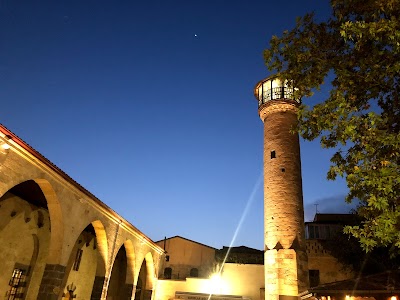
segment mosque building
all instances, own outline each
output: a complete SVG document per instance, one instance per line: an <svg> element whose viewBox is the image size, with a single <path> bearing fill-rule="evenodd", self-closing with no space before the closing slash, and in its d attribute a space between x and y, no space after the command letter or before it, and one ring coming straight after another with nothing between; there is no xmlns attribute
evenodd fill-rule
<svg viewBox="0 0 400 300"><path fill-rule="evenodd" d="M324 296L333 295L331 290L319 288L324 284L353 279L352 269L342 265L321 246L320 239L329 238L329 233L339 226L332 220L319 221L325 217L316 215L314 222L304 223L303 211L300 155L298 136L290 132L290 128L295 125L299 101L293 98L293 90L273 76L261 81L256 85L255 94L259 103L259 114L264 126L264 200L265 246L263 250L252 249L245 246L217 249L183 237L176 236L155 242L92 194L50 161L5 127L0 124L0 262L0 293L5 299L44 300L74 299L79 300L174 300L239 300L243 299L262 300L290 300L313 297L312 289Z"/></svg>
<svg viewBox="0 0 400 300"><path fill-rule="evenodd" d="M264 298L264 278L263 251L242 247L232 248L229 258L222 267L221 263L228 249L218 249L181 237L174 237L155 242L103 203L48 160L5 127L0 125L0 254L2 265L0 272L0 292L8 299L118 299L163 300L176 299L199 300L210 294L225 295L224 299L248 298L256 300ZM307 244L310 264L313 257L326 260L325 265L336 265L334 259L320 249L316 240ZM318 270L320 283L341 280L338 266L335 274L330 267L330 278L326 281L323 270Z"/></svg>

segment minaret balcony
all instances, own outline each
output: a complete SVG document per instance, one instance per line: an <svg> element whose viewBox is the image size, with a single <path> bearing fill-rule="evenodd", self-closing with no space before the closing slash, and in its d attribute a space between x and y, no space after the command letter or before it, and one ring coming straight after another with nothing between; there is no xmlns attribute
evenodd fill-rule
<svg viewBox="0 0 400 300"><path fill-rule="evenodd" d="M287 81L283 81L278 78L274 76L260 81L256 86L254 90L254 93L258 101L258 107L260 108L261 106L274 100L285 100L294 101L300 104L301 103L300 99L295 99L294 94L294 88L289 86L288 85Z"/></svg>

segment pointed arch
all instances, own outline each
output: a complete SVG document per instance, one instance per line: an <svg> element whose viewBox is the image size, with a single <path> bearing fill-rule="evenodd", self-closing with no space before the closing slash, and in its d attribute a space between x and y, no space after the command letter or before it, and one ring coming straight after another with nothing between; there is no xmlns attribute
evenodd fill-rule
<svg viewBox="0 0 400 300"><path fill-rule="evenodd" d="M63 248L64 232L64 219L60 202L56 193L52 185L48 180L39 178L34 179L32 178L25 178L27 179L15 183L10 187L8 191L27 200L29 202L44 208L48 211L50 220L50 242L47 260L47 264L60 264L61 256ZM21 191L25 195L20 195ZM40 201L36 199L40 197Z"/></svg>
<svg viewBox="0 0 400 300"><path fill-rule="evenodd" d="M60 262L61 258L63 239L63 220L59 201L51 184L45 180L28 178L27 180L16 182L0 198L2 208L1 225L6 227L0 228L0 239L2 244L8 245L8 249L13 252L13 255L9 256L8 265L3 268L6 273L10 273L10 265L12 270L17 265L20 270L25 273L25 284L23 288L23 293L29 298L38 298L42 278L46 272L49 260L55 265ZM57 265L58 270L62 268ZM8 215L9 219L4 217ZM8 227L12 228L11 232ZM0 249L2 253L4 249Z"/></svg>
<svg viewBox="0 0 400 300"><path fill-rule="evenodd" d="M154 287L155 269L153 257L151 252L148 252L142 259L136 281L135 300L150 300L152 297L153 289Z"/></svg>
<svg viewBox="0 0 400 300"><path fill-rule="evenodd" d="M132 296L133 291L134 265L134 260L135 258L133 245L130 240L126 240L120 247L112 263L112 267L111 272L109 279L107 291L107 297L111 299L130 300Z"/></svg>
<svg viewBox="0 0 400 300"><path fill-rule="evenodd" d="M101 237L106 232L101 232L104 228L100 221L94 221L89 223L80 233L76 240L69 256L64 279L61 287L64 296L69 293L74 294L74 288L79 290L79 296L83 299L100 299L104 283L106 267L104 258L100 251L104 251L108 244ZM95 228L93 224L97 225L97 233ZM100 233L100 238L97 237Z"/></svg>

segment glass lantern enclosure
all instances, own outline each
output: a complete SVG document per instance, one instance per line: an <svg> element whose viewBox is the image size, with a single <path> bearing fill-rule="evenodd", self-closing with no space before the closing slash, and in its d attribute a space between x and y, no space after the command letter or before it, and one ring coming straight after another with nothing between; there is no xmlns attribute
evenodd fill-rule
<svg viewBox="0 0 400 300"><path fill-rule="evenodd" d="M268 77L257 84L255 88L255 95L258 100L258 105L259 107L268 102L274 100L291 100L300 103L300 99L294 99L293 93L294 89L291 87L289 87L287 81L283 81L276 77Z"/></svg>

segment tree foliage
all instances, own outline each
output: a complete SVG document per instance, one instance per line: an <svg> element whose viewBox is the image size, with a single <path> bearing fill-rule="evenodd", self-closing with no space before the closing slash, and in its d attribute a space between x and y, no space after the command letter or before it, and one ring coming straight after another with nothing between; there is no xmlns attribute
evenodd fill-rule
<svg viewBox="0 0 400 300"><path fill-rule="evenodd" d="M351 265L351 269L357 274L367 275L374 274L390 270L397 270L400 266L400 256L391 257L391 250L386 247L376 247L367 253L362 249L359 242L355 237L346 235L342 231L338 231L333 237L332 239L322 240L320 242L325 250L328 250L330 254L343 264L344 268Z"/></svg>
<svg viewBox="0 0 400 300"><path fill-rule="evenodd" d="M336 153L331 158L331 164L327 177L332 180L339 176L345 177L349 190L346 201L359 200L358 214L365 219L360 226L349 226L344 229L358 239L365 250L369 251L375 247L386 246L400 247L400 132L400 7L400 0L331 0L332 12L330 17L323 21L317 21L313 12L298 19L294 28L289 31L284 31L281 37L272 37L269 48L263 52L266 64L271 71L277 72L279 77L286 79L296 88L296 96L302 97L304 102L327 81L330 86L330 93L319 104L309 107L302 105L299 112L299 133L306 141L320 138L322 147L335 149Z"/></svg>

